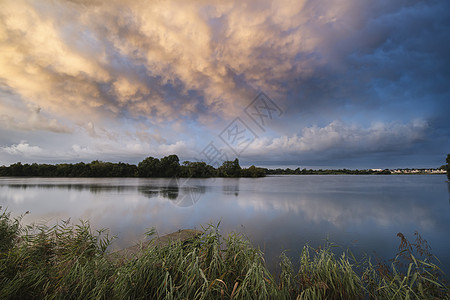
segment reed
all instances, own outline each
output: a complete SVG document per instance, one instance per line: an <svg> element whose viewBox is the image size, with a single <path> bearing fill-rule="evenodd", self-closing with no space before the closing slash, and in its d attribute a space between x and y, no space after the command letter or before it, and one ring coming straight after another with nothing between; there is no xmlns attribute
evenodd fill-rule
<svg viewBox="0 0 450 300"><path fill-rule="evenodd" d="M283 253L280 257L280 271L275 277L266 267L262 251L256 248L241 234L234 233L224 237L220 234L219 225L210 225L204 228L201 236L187 243L175 242L162 246L156 243L150 247L143 248L134 257L123 259L114 258L106 251L112 240L104 230L93 232L88 222L75 225L64 222L51 227L41 225L21 226L20 218L14 219L4 210L0 216L0 299L449 299L449 288L443 281L443 275L439 268L428 256L420 260L414 250L415 245L402 239L403 246L395 259L388 263L373 264L369 258L358 261L348 250L339 251L333 244L317 250L307 245L302 249L299 259L299 267L295 268L291 260ZM153 235L155 231L149 230L148 235Z"/></svg>

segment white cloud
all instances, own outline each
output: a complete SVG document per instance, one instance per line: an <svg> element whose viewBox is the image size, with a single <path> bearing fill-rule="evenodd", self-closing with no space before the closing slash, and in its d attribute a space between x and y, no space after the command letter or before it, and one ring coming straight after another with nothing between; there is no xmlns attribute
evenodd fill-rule
<svg viewBox="0 0 450 300"><path fill-rule="evenodd" d="M16 107L9 105L6 103L0 103L0 107L3 113L0 113L0 124L5 128L24 131L46 131L58 133L72 133L73 130L56 119L42 114L42 108L38 105L29 103L24 107L20 107L16 102Z"/></svg>
<svg viewBox="0 0 450 300"><path fill-rule="evenodd" d="M336 120L324 127L315 126L303 128L300 135L286 136L271 139L267 138L257 138L248 148L248 155L258 155L271 153L274 154L298 154L312 152L317 152L330 150L360 152L371 152L395 150L409 147L416 142L424 138L427 130L429 128L428 123L423 120L416 120L410 123L405 124L393 123L376 123L367 128L363 128L356 125L348 125L340 121Z"/></svg>
<svg viewBox="0 0 450 300"><path fill-rule="evenodd" d="M191 144L188 147L188 143L184 141L178 141L172 144L164 144L159 146L158 149L158 153L163 156L173 154L177 154L181 156L191 156L193 153L189 150L193 148Z"/></svg>
<svg viewBox="0 0 450 300"><path fill-rule="evenodd" d="M38 146L32 146L25 141L21 141L19 144L15 144L8 147L0 147L1 151L2 151L11 155L20 155L26 157L34 157L39 156L43 153L43 149Z"/></svg>

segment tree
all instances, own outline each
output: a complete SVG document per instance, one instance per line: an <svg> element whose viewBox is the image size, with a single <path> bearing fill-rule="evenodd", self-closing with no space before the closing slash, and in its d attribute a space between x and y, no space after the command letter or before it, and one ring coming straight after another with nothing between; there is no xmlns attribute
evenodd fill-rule
<svg viewBox="0 0 450 300"><path fill-rule="evenodd" d="M1 166L0 167L0 176L11 176L10 172L10 168L3 165Z"/></svg>
<svg viewBox="0 0 450 300"><path fill-rule="evenodd" d="M256 167L253 165L246 169L242 169L241 172L241 176L246 177L254 177L252 178L261 177L265 177L266 175L265 169Z"/></svg>
<svg viewBox="0 0 450 300"><path fill-rule="evenodd" d="M447 175L449 182L450 180L450 154L448 154L446 159L447 167Z"/></svg>
<svg viewBox="0 0 450 300"><path fill-rule="evenodd" d="M208 165L204 162L195 162L185 161L182 166L181 169L180 176L185 177L191 177L204 178L216 176L217 173L213 166Z"/></svg>
<svg viewBox="0 0 450 300"><path fill-rule="evenodd" d="M92 176L90 166L84 163L85 162L81 162L74 165L72 165L72 169L70 174L68 175L71 177L88 177Z"/></svg>
<svg viewBox="0 0 450 300"><path fill-rule="evenodd" d="M94 161L93 161L89 164L91 171L92 176L95 177L108 177L112 176L110 174L112 169L112 165L113 164L96 160Z"/></svg>
<svg viewBox="0 0 450 300"><path fill-rule="evenodd" d="M233 161L225 161L219 169L219 176L228 177L240 177L241 175L241 167L240 167L238 158L237 158Z"/></svg>
<svg viewBox="0 0 450 300"><path fill-rule="evenodd" d="M160 176L163 177L172 177L177 176L180 170L180 168L179 159L177 155L168 155L170 156L163 157L160 162L161 173Z"/></svg>
<svg viewBox="0 0 450 300"><path fill-rule="evenodd" d="M151 157L148 157L138 164L138 175L141 177L157 177L161 176L161 163L159 159Z"/></svg>
<svg viewBox="0 0 450 300"><path fill-rule="evenodd" d="M45 164L39 164L38 171L39 172L38 176L48 177L52 177L56 176L56 172L57 168L55 165Z"/></svg>
<svg viewBox="0 0 450 300"><path fill-rule="evenodd" d="M133 177L137 176L137 166L126 163L119 162L119 163L114 165L114 176L127 177Z"/></svg>
<svg viewBox="0 0 450 300"><path fill-rule="evenodd" d="M11 165L10 164L11 176L23 176L23 166L21 162L17 162L17 163Z"/></svg>

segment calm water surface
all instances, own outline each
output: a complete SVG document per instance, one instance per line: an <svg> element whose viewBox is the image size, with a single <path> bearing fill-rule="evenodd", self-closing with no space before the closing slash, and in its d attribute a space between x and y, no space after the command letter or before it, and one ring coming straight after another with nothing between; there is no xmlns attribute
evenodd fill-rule
<svg viewBox="0 0 450 300"><path fill-rule="evenodd" d="M224 234L234 231L243 233L256 245L264 249L269 265L275 263L275 257L286 250L289 255L296 257L306 242L315 247L326 243L327 239L360 254L365 253L385 258L393 258L400 242L396 235L400 231L412 240L414 232L418 231L432 247L432 253L439 257L446 272L450 274L450 187L445 175L421 175L357 176L345 175L303 176L273 176L255 179L246 178L232 179L191 179L186 182L166 179L114 178L0 178L0 205L17 215L30 211L23 219L24 223L46 223L50 225L69 218L76 223L78 219L89 220L94 229L109 228L112 235L119 236L113 245L113 249L129 246L142 239L147 228L155 227L160 235L187 228L198 228L209 223L220 224L220 228Z"/></svg>

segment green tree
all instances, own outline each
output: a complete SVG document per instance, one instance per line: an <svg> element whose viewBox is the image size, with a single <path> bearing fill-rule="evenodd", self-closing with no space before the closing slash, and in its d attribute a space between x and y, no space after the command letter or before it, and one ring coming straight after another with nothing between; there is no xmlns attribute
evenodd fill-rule
<svg viewBox="0 0 450 300"><path fill-rule="evenodd" d="M168 155L170 156L163 157L160 162L161 173L160 176L163 177L172 177L177 176L180 170L180 168L179 159L177 155Z"/></svg>
<svg viewBox="0 0 450 300"><path fill-rule="evenodd" d="M240 177L241 175L241 167L240 167L238 158L237 158L233 161L225 161L219 169L219 176L228 177Z"/></svg>
<svg viewBox="0 0 450 300"><path fill-rule="evenodd" d="M81 162L72 166L72 170L70 174L68 175L71 177L91 177L91 170L89 165L82 162Z"/></svg>
<svg viewBox="0 0 450 300"><path fill-rule="evenodd" d="M246 177L254 177L252 178L261 177L265 177L266 175L265 169L256 167L253 165L249 167L249 168L241 170L241 176Z"/></svg>
<svg viewBox="0 0 450 300"><path fill-rule="evenodd" d="M159 159L151 157L148 157L138 164L138 175L141 177L160 177L162 172L161 167L161 163Z"/></svg>
<svg viewBox="0 0 450 300"><path fill-rule="evenodd" d="M125 177L135 177L137 174L137 167L138 166L120 162L116 164L114 164L113 170L114 176Z"/></svg>
<svg viewBox="0 0 450 300"><path fill-rule="evenodd" d="M47 164L40 164L39 167L39 176L48 177L54 177L58 174L56 174L57 168L55 165Z"/></svg>
<svg viewBox="0 0 450 300"><path fill-rule="evenodd" d="M450 154L448 154L446 159L447 167L447 175L449 182L450 180Z"/></svg>
<svg viewBox="0 0 450 300"><path fill-rule="evenodd" d="M112 168L112 163L95 160L96 161L93 161L89 164L91 171L93 177L109 177L111 176Z"/></svg>
<svg viewBox="0 0 450 300"><path fill-rule="evenodd" d="M217 175L216 168L215 170L213 166L208 165L204 162L195 162L185 161L182 166L181 169L180 176L185 177L192 177L203 178L212 177Z"/></svg>
<svg viewBox="0 0 450 300"><path fill-rule="evenodd" d="M10 170L11 176L23 176L23 166L21 162L17 162L17 163L10 165Z"/></svg>
<svg viewBox="0 0 450 300"><path fill-rule="evenodd" d="M0 167L0 176L11 176L10 172L10 168L3 165L1 166Z"/></svg>

